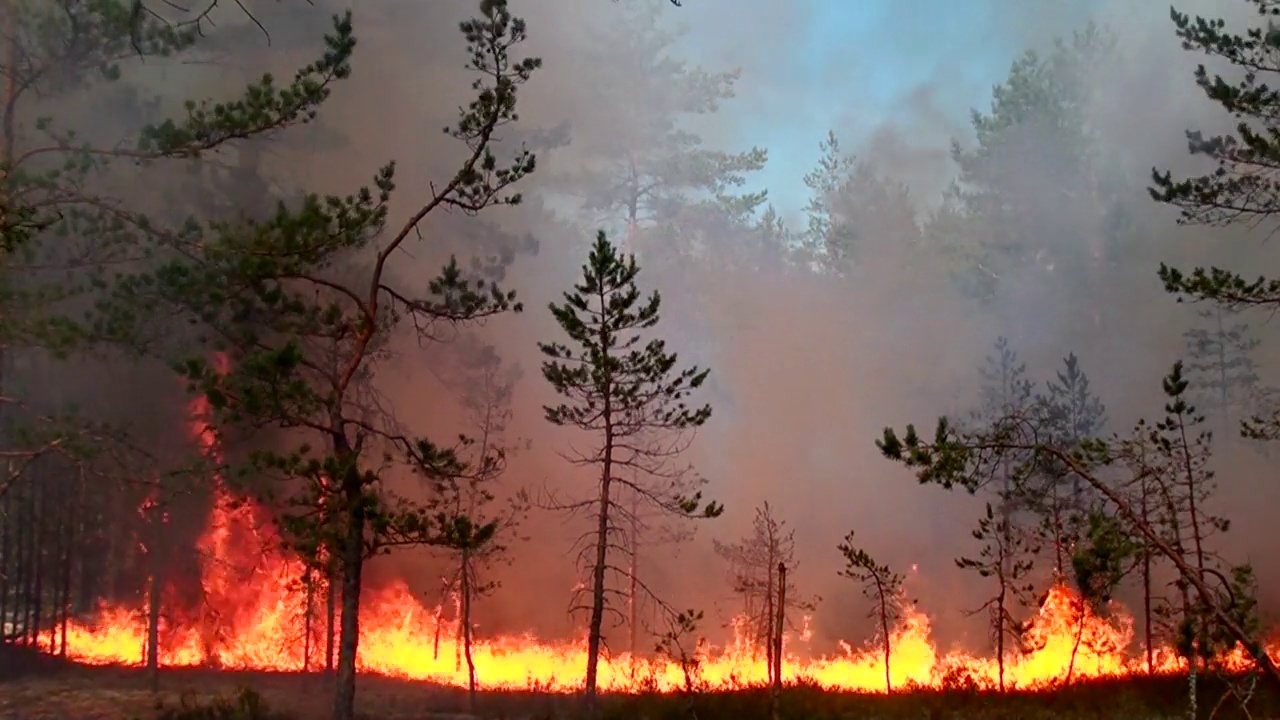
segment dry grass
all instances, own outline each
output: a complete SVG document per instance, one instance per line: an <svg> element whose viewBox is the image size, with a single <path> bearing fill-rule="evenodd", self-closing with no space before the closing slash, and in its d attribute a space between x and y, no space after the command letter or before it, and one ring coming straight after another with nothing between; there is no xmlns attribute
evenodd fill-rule
<svg viewBox="0 0 1280 720"><path fill-rule="evenodd" d="M159 692L153 693L149 674L128 668L45 667L10 680L0 679L0 720L116 720L156 718L163 707L203 704L250 689L259 694L274 712L300 720L329 717L329 681L320 675L174 670L161 673ZM814 687L790 687L783 696L782 717L794 720L834 720L848 718L883 718L895 720L1046 719L1127 720L1141 718L1187 718L1186 678L1157 678L1090 683L1052 692L1014 693L1003 696L966 689L904 693L890 697L826 692ZM608 698L608 717L620 720L690 720L764 720L770 716L767 692L747 691L701 695L692 699L677 696L650 695ZM358 715L375 720L428 720L462 713L466 706L465 693L456 689L379 677L361 677L358 692ZM572 716L576 704L566 696L531 691L484 694L480 699L482 715L493 718L556 718ZM1235 703L1224 704L1213 720L1280 718L1280 696L1261 692L1245 715ZM1201 718L1207 718L1226 688L1219 680L1201 685ZM233 720L258 720L235 716Z"/></svg>

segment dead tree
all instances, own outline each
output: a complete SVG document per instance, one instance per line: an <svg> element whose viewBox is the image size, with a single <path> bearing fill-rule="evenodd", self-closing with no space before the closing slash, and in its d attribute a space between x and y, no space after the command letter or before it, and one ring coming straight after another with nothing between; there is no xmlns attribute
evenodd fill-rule
<svg viewBox="0 0 1280 720"><path fill-rule="evenodd" d="M814 611L820 598L813 596L802 596L791 582L783 583L779 569L785 566L793 572L796 568L794 530L786 528L786 522L774 518L770 504L766 502L755 511L751 534L733 544L714 543L715 552L728 563L731 588L741 601L741 621L754 648L764 650L771 684L776 678L778 662L776 640L786 626L796 630L793 620L794 613Z"/></svg>

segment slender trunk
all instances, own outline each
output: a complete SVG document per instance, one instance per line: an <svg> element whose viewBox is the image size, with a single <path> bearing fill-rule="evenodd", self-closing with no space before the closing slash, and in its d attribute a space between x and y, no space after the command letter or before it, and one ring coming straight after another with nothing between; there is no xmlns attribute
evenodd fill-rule
<svg viewBox="0 0 1280 720"><path fill-rule="evenodd" d="M774 655L775 645L774 640L776 632L775 628L777 587L776 569L778 565L775 561L773 549L771 544L768 555L767 562L765 606L763 610L765 617L765 651L767 667L767 678L771 687L775 679L774 672L775 668Z"/></svg>
<svg viewBox="0 0 1280 720"><path fill-rule="evenodd" d="M33 579L30 610L30 642L33 647L40 649L40 637L44 616L44 583L46 566L47 542L47 479L44 472L36 471L34 478L36 482L33 488L35 492L34 532L35 536L35 543L33 551Z"/></svg>
<svg viewBox="0 0 1280 720"><path fill-rule="evenodd" d="M879 612L880 628L883 639L882 643L884 656L886 690L887 694L892 694L892 688L890 667L891 643L887 603L886 590L879 576L874 575L879 601Z"/></svg>
<svg viewBox="0 0 1280 720"><path fill-rule="evenodd" d="M358 652L360 595L364 554L365 516L363 506L362 490L357 477L347 478L345 491L346 511L346 529L343 540L341 563L342 576L340 632L336 684L332 720L354 720L357 650Z"/></svg>
<svg viewBox="0 0 1280 720"><path fill-rule="evenodd" d="M461 581L461 619L463 631L463 646L468 672L468 681L469 699L468 712L474 716L477 711L477 701L478 687L476 669L472 650L473 638L472 613L472 589L470 559L468 553L464 548Z"/></svg>
<svg viewBox="0 0 1280 720"><path fill-rule="evenodd" d="M336 619L337 613L337 594L339 587L337 581L337 564L331 552L328 556L326 586L326 629L325 670L329 677L333 675L335 668L335 642L337 635Z"/></svg>
<svg viewBox="0 0 1280 720"><path fill-rule="evenodd" d="M782 668L783 636L786 614L786 565L779 561L777 568L778 579L776 612L774 624L775 628L775 634L771 641L773 645L773 656L772 717L776 720L780 719L780 706L782 683Z"/></svg>
<svg viewBox="0 0 1280 720"><path fill-rule="evenodd" d="M1006 579L1003 572L1003 562L1005 553L1002 548L1000 559L1000 567L997 577L999 589L994 608L994 616L993 628L995 633L996 655L998 671L998 688L1001 693L1005 693L1005 638L1007 611L1006 606Z"/></svg>
<svg viewBox="0 0 1280 720"><path fill-rule="evenodd" d="M597 521L596 556L594 560L592 587L592 607L589 625L587 666L584 692L588 715L595 718L598 709L597 696L598 664L602 638L602 628L605 605L605 587L608 541L612 460L610 447L606 444L600 487L599 509ZM607 400L605 413L610 412Z"/></svg>
<svg viewBox="0 0 1280 720"><path fill-rule="evenodd" d="M1149 543L1143 543L1142 550L1142 567L1141 571L1143 592L1144 638L1146 663L1148 676L1154 674L1154 656L1152 624L1152 555ZM1140 509L1140 516L1145 526L1149 521L1148 490L1147 479L1141 480Z"/></svg>
<svg viewBox="0 0 1280 720"><path fill-rule="evenodd" d="M159 692L159 624L161 619L162 593L163 583L159 553L152 549L149 553L151 557L151 569L148 593L148 610L146 668L149 674L152 692Z"/></svg>
<svg viewBox="0 0 1280 720"><path fill-rule="evenodd" d="M0 645L9 643L10 595L12 591L12 585L10 581L13 574L12 553L12 529L14 524L12 500L13 492L6 492L3 497L3 505L0 509Z"/></svg>
<svg viewBox="0 0 1280 720"><path fill-rule="evenodd" d="M34 642L32 636L34 607L36 602L35 591L36 562L38 543L36 533L37 519L36 490L29 477L23 479L27 481L28 489L26 500L26 538L24 563L26 584L23 589L23 645L30 645Z"/></svg>
<svg viewBox="0 0 1280 720"><path fill-rule="evenodd" d="M305 596L304 623L304 640L302 672L307 673L310 669L310 661L312 649L313 620L314 612L314 572L309 563L305 570L303 579Z"/></svg>
<svg viewBox="0 0 1280 720"><path fill-rule="evenodd" d="M1197 495L1199 483L1192 468L1189 445L1185 431L1185 426L1179 419L1185 477L1187 486L1188 510L1196 563L1195 567L1203 582L1206 565L1202 530L1199 523L1199 512L1197 502ZM1205 612L1197 610L1194 627L1193 654L1192 662L1199 663L1207 661L1205 650L1202 645L1208 633L1208 619ZM1209 602L1208 598L1200 597L1201 602Z"/></svg>
<svg viewBox="0 0 1280 720"><path fill-rule="evenodd" d="M1085 625L1085 604L1083 598L1074 600L1077 617L1077 626L1067 670L1065 677L1064 684L1070 684L1077 658L1079 649L1082 643L1083 636Z"/></svg>
<svg viewBox="0 0 1280 720"><path fill-rule="evenodd" d="M440 601L437 606L435 613L435 619L433 637L433 660L438 660L439 656L439 649L442 625L443 623L443 606L446 601L446 597L441 597Z"/></svg>
<svg viewBox="0 0 1280 720"><path fill-rule="evenodd" d="M463 601L460 593L455 593L453 599L455 607L454 610L456 622L455 637L455 673L460 671L464 660L462 643L463 645L464 635L462 621L463 609L462 605ZM460 576L459 581L460 587L462 580Z"/></svg>
<svg viewBox="0 0 1280 720"><path fill-rule="evenodd" d="M638 600L637 596L638 586L638 522L634 514L638 511L638 499L633 497L629 533L629 570L628 613L629 649L633 667L637 656L638 648Z"/></svg>

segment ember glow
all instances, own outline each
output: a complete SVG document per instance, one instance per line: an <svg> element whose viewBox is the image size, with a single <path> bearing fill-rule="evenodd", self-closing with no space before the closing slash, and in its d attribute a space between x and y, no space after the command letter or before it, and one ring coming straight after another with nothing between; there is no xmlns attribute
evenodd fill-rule
<svg viewBox="0 0 1280 720"><path fill-rule="evenodd" d="M324 668L326 626L323 587L309 596L303 588L304 565L280 549L278 539L264 512L250 504L239 502L219 483L205 533L200 540L204 610L195 617L161 619L159 664L169 667L211 666L229 669L289 671ZM1146 671L1145 659L1133 652L1132 620L1120 612L1106 619L1087 613L1078 623L1075 597L1070 589L1057 587L1048 594L1030 633L1031 651L1008 659L1004 679L1008 687L1029 687ZM403 583L363 594L358 666L364 672L466 687L468 675L457 643L458 629L436 608L425 607ZM546 689L572 692L580 687L586 664L585 643L555 645L530 636L477 639L473 652L480 686L489 689ZM995 686L999 668L993 659L940 651L931 640L929 619L912 607L892 634L891 674L893 687L937 686L952 678L968 678L981 685ZM143 665L146 654L146 612L141 608L104 607L92 624L73 624L68 630L68 656L87 664ZM885 692L885 671L879 643L868 643L866 651L846 645L838 657L806 657L794 648L806 638L795 636L784 665L784 677L838 689ZM685 678L679 663L621 654L600 663L600 686L611 691L654 689L672 691L684 688ZM705 648L698 676L709 688L733 688L766 683L767 665L744 641L736 640L721 648ZM199 400L193 403L194 432L209 453L217 450L206 424L207 404ZM1170 651L1157 652L1157 672L1176 672L1181 666ZM1223 660L1243 668L1248 662L1239 654Z"/></svg>

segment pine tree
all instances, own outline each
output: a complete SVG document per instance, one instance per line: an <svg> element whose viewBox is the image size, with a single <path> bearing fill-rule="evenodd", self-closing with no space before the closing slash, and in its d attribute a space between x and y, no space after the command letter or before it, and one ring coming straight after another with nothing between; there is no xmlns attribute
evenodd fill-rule
<svg viewBox="0 0 1280 720"><path fill-rule="evenodd" d="M628 552L629 529L635 518L634 502L649 511L676 518L709 518L718 516L724 508L715 502L704 502L699 488L706 482L679 461L694 431L711 417L710 405L690 406L687 399L705 383L710 371L693 367L677 370L678 356L668 352L663 339L642 337L659 324L661 299L656 291L644 299L636 283L639 269L634 257L621 255L601 230L582 270L582 279L549 308L570 343L538 343L545 357L541 374L564 401L545 408L547 422L576 429L595 437L591 450L570 453L571 463L596 468L600 473L590 494L581 500L553 500L552 508L591 515L595 525L585 533L578 561L590 575L590 599L584 604L576 601L573 607L590 611L585 693L589 711L595 713L599 657L604 639L603 619L614 595L623 592L616 583L631 584L632 570L616 560ZM648 587L640 583L640 590L652 596Z"/></svg>
<svg viewBox="0 0 1280 720"><path fill-rule="evenodd" d="M841 252L852 244L844 241L846 228L838 226L832 211L832 199L857 166L856 159L842 150L834 130L829 130L827 136L820 144L821 156L816 167L804 176L804 183L812 194L805 208L807 226L801 241L814 262L823 267L830 268L841 267L846 261Z"/></svg>
<svg viewBox="0 0 1280 720"><path fill-rule="evenodd" d="M1242 620L1238 611L1248 606L1224 587L1231 585L1222 571L1213 567L1215 559L1206 542L1212 534L1226 530L1226 523L1205 510L1213 488L1213 476L1209 468L1209 435L1196 429L1201 420L1186 400L1188 385L1179 362L1162 381L1167 400L1164 419L1153 425L1141 420L1130 435L1088 440L1075 448L1064 448L1042 441L1039 427L1010 416L993 429L962 430L941 417L931 438L922 437L911 424L901 434L888 427L876 444L886 458L913 469L919 481L947 488L961 487L974 492L1000 476L1011 460L1025 471L1045 462L1060 464L1079 476L1105 503L1099 510L1123 525L1122 533L1142 543L1144 550L1170 563L1177 572L1180 647L1192 660L1193 671L1198 665L1197 656L1218 647L1216 637L1238 643L1272 684L1280 688L1280 670L1255 632Z"/></svg>
<svg viewBox="0 0 1280 720"><path fill-rule="evenodd" d="M988 631L996 654L998 689L1003 693L1005 689L1005 669L1009 647L1020 648L1024 637L1026 625L1014 617L1013 610L1030 603L1033 586L1026 580L1033 567L1031 558L1036 551L1015 528L1009 514L998 512L987 502L984 515L971 535L982 544L977 558L961 557L956 560L957 567L976 572L980 577L994 580L995 592L974 614L984 612L988 613Z"/></svg>
<svg viewBox="0 0 1280 720"><path fill-rule="evenodd" d="M1041 420L1048 434L1048 441L1062 448L1076 448L1084 441L1098 436L1107 423L1106 407L1091 389L1088 376L1083 370L1076 355L1071 352L1063 361L1063 368L1056 373L1056 381L1046 382L1046 393L1037 397L1038 410L1043 413ZM1047 546L1053 548L1055 580L1060 581L1066 577L1075 544L1085 529L1085 521L1092 504L1079 477L1066 468L1050 466L1031 481L1034 488L1032 505L1042 516L1041 536Z"/></svg>
<svg viewBox="0 0 1280 720"><path fill-rule="evenodd" d="M1238 314L1238 311L1220 306L1197 309L1197 315L1208 326L1189 329L1183 334L1187 344L1186 375L1191 385L1190 398L1200 407L1211 408L1219 426L1225 430L1223 437L1238 435L1239 422L1245 419L1252 409L1259 390L1260 380L1253 354L1261 343L1247 323L1235 322L1228 324L1227 319Z"/></svg>
<svg viewBox="0 0 1280 720"><path fill-rule="evenodd" d="M585 170L559 178L566 194L579 198L592 223L625 232L630 251L646 258L647 263L673 268L700 251L699 244L709 242L699 230L711 218L745 220L765 201L765 193L736 193L748 174L762 169L768 154L760 147L736 154L707 148L703 138L682 125L688 120L717 111L721 103L732 98L738 71L714 73L678 60L673 47L683 36L683 29L666 29L660 6L648 2L620 4L617 17L595 42L582 83L598 96L599 126L609 128L603 136L578 139L586 151Z"/></svg>
<svg viewBox="0 0 1280 720"><path fill-rule="evenodd" d="M94 323L98 331L168 355L194 391L209 399L217 432L226 440L266 427L295 430L288 445L255 452L228 477L269 480L271 491L258 496L275 513L284 534L307 555L335 557L340 575L341 625L333 706L334 720L353 717L362 577L366 559L397 545L447 544L451 530L465 522L437 497L420 503L396 495L382 483L382 469L397 462L435 482L466 475L470 468L457 450L414 436L388 420L370 400L379 363L394 331L411 325L425 343L437 339L433 331L519 309L513 294L463 270L453 260L421 290L411 290L396 277L399 255L426 217L451 208L471 213L520 201L510 187L534 169L532 155L519 152L510 166L499 166L492 144L494 129L514 121L517 90L541 64L537 59L513 60L510 50L526 38L525 22L512 16L503 0L480 0L480 16L460 25L468 45L469 68L478 74L477 95L448 133L467 149L464 162L397 229L388 229L396 163L380 168L371 186L341 197L306 194L297 202L280 204L264 222L216 220L163 237L171 249L146 271L117 278ZM249 88L243 101L191 113L184 123L168 123L150 140L156 148L180 148L207 138L231 137L264 114L275 114L277 125L311 116L329 94L329 82L348 77L355 40L349 13L335 18L323 57L300 72L292 86L277 90L268 79ZM207 335L206 349L225 352L231 367L224 369L154 336L153 313L182 317Z"/></svg>
<svg viewBox="0 0 1280 720"><path fill-rule="evenodd" d="M972 113L976 145L970 149L953 142L952 155L960 170L958 181L950 190L943 211L935 215L931 235L942 236L964 285L988 298L1015 277L1032 278L1041 289L1102 288L1102 261L1113 249L1106 247L1119 179L1097 147L1095 124L1088 111L1093 77L1113 58L1114 38L1092 23L1066 40L1058 39L1047 55L1029 51L1013 63L1006 79L996 87L990 109ZM1094 324L1100 323L1101 311L1096 306L1090 309Z"/></svg>
<svg viewBox="0 0 1280 720"><path fill-rule="evenodd" d="M1241 71L1226 77L1213 73L1202 63L1195 72L1195 82L1209 99L1238 120L1234 132L1207 137L1201 130L1189 130L1186 135L1191 154L1203 157L1217 165L1210 174L1176 179L1170 172L1153 168L1150 195L1157 201L1180 209L1179 224L1220 226L1246 222L1251 226L1273 222L1280 205L1280 190L1273 173L1274 159L1280 151L1276 119L1280 98L1272 90L1277 72L1272 61L1278 38L1272 18L1277 10L1266 0L1248 0L1266 20L1266 26L1256 25L1239 30L1229 29L1225 19L1192 15L1170 8L1174 29L1184 48L1227 63ZM1199 267L1186 271L1161 263L1158 273L1167 290L1180 301L1207 302L1229 311L1244 308L1274 308L1280 305L1280 280L1259 275L1256 279L1222 267ZM1223 403L1225 373L1247 379L1251 372L1247 364L1239 364L1226 373L1225 355L1243 355L1250 342L1244 338L1224 342L1228 333L1218 333L1218 339L1203 344L1211 356L1217 349L1217 406ZM1280 412L1269 406L1258 417L1247 420L1244 430L1245 437L1270 440L1280 437ZM1201 337L1188 337L1192 346L1201 346ZM1200 374L1198 367L1188 366L1189 373ZM1224 352L1229 345L1236 345L1235 352Z"/></svg>
<svg viewBox="0 0 1280 720"><path fill-rule="evenodd" d="M890 663L892 652L892 629L901 620L906 607L906 598L904 592L905 576L894 572L886 565L879 564L869 553L853 544L855 533L849 532L838 548L846 562L846 568L839 574L861 584L864 596L874 604L867 616L876 620L882 644L885 669L886 692L893 693L892 677Z"/></svg>

